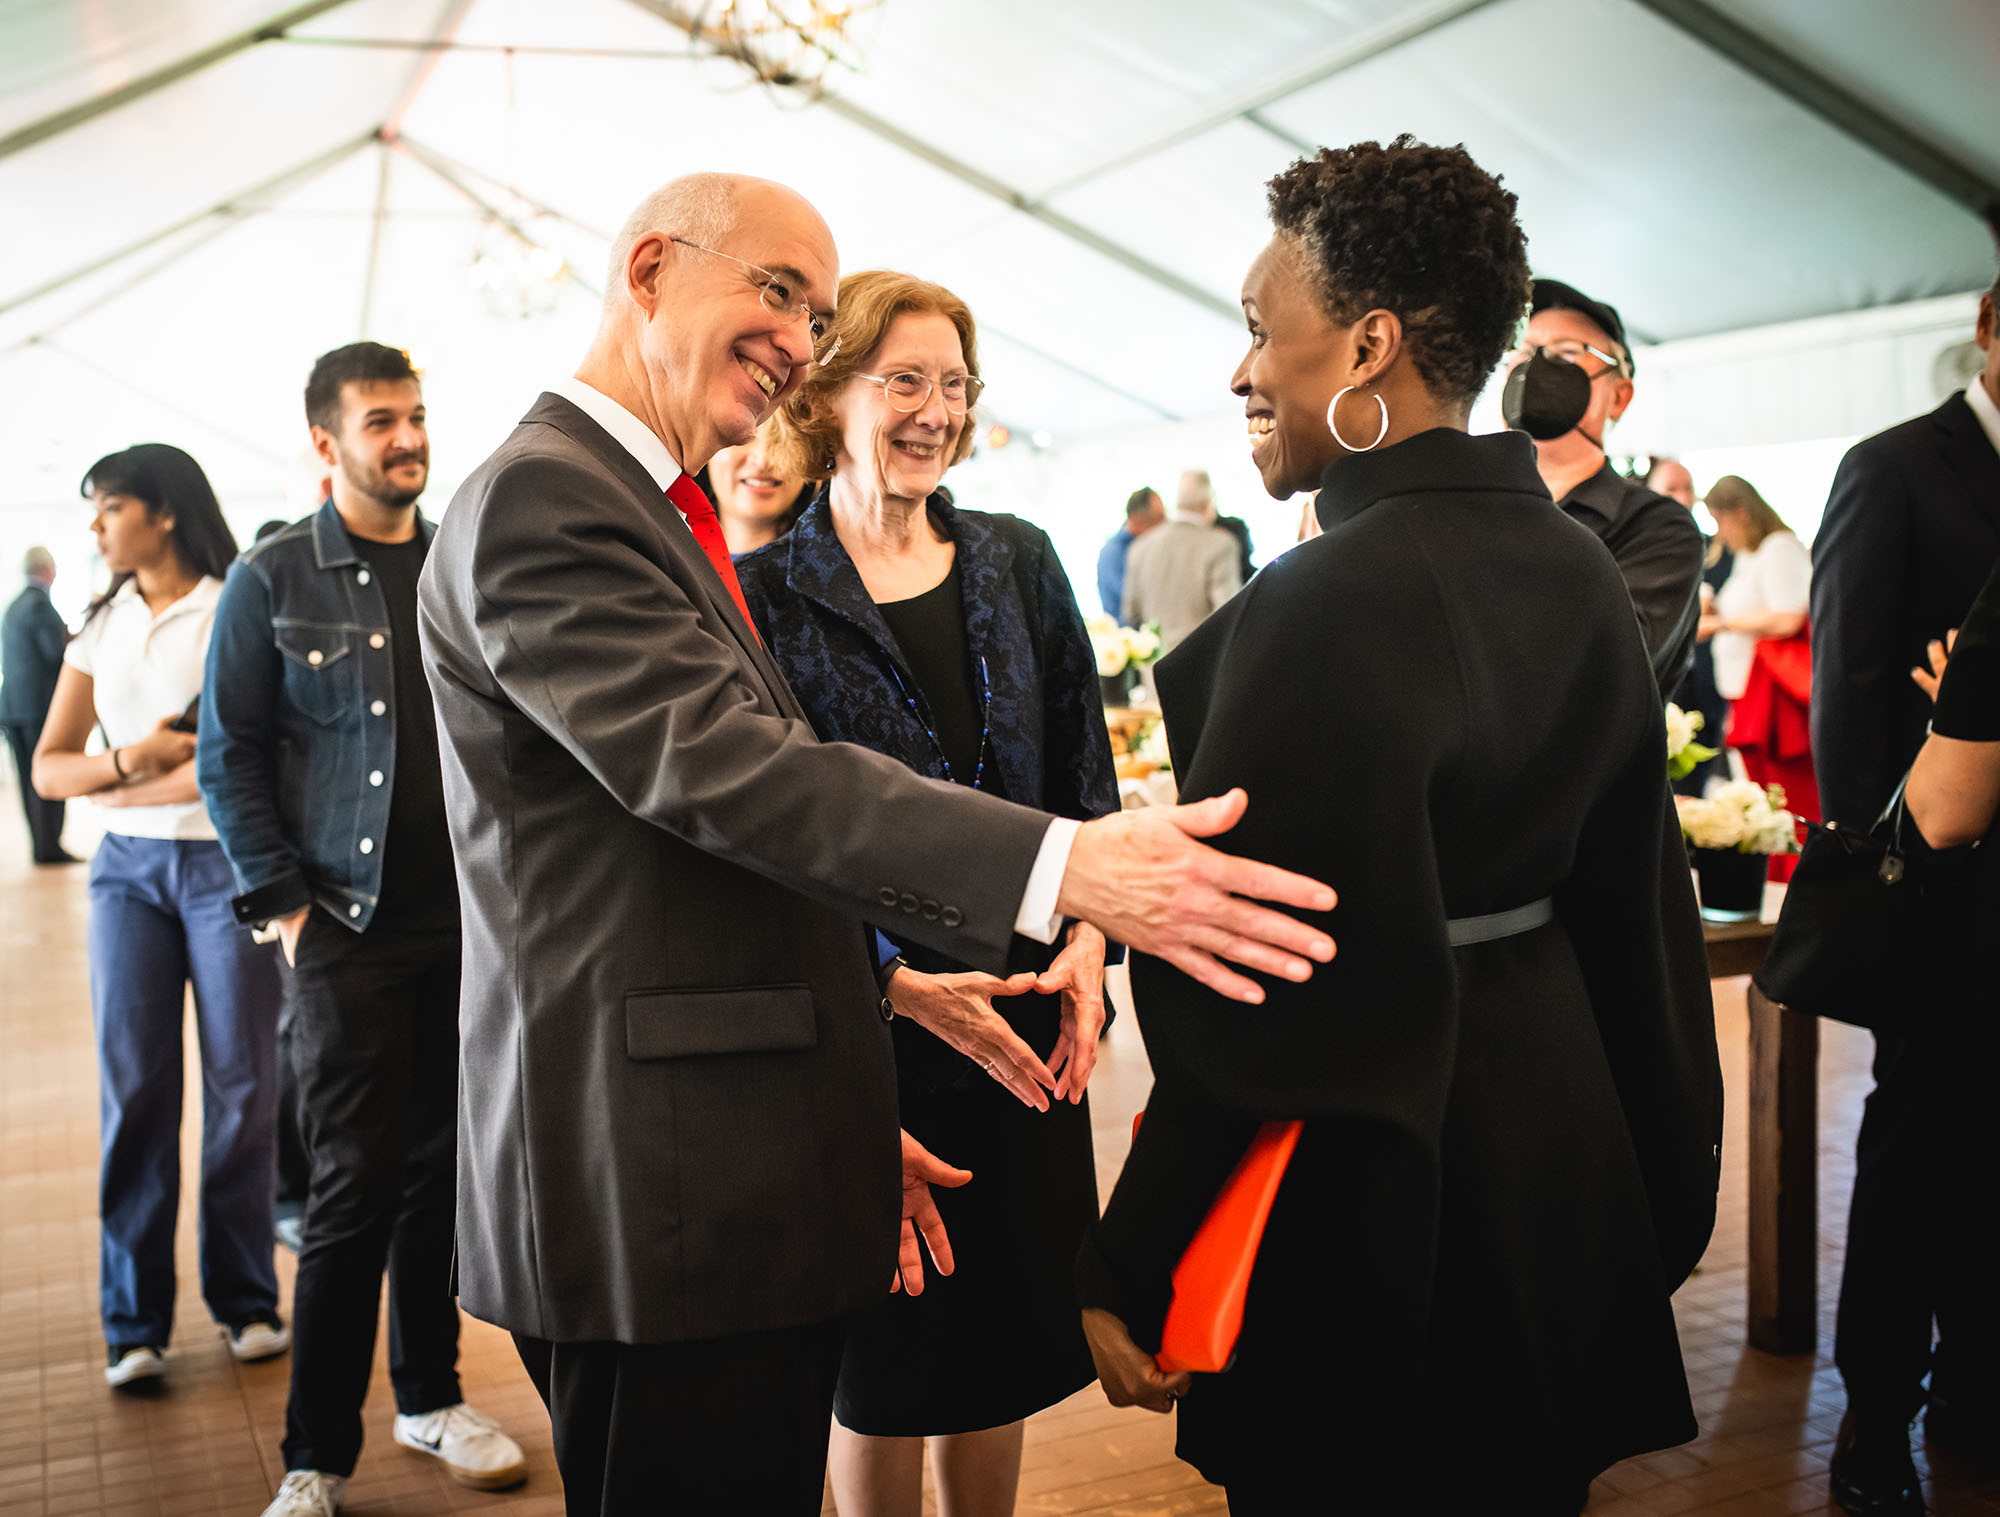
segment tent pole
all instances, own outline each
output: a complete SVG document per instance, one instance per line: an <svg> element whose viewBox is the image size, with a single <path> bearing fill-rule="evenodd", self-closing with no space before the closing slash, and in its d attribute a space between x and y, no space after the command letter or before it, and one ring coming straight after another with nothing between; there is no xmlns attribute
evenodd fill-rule
<svg viewBox="0 0 2000 1517"><path fill-rule="evenodd" d="M419 61L401 94L384 119L382 132L385 139L391 140L399 136L405 119L442 59L444 49L451 45L476 0L447 0L428 45L429 49Z"/></svg>
<svg viewBox="0 0 2000 1517"><path fill-rule="evenodd" d="M377 192L362 296L358 334L358 340L369 340L373 324L373 311L384 233L386 224L391 167L391 151L387 140L381 140L378 147L378 173Z"/></svg>
<svg viewBox="0 0 2000 1517"><path fill-rule="evenodd" d="M260 43L278 39L287 30L307 22L351 0L313 0L290 8L259 25L234 34L116 88L101 93L0 136L0 159L10 156L189 77Z"/></svg>
<svg viewBox="0 0 2000 1517"><path fill-rule="evenodd" d="M2000 203L2000 186L1724 13L1706 0L1636 0L1636 2L1838 131L1844 133L1983 219Z"/></svg>
<svg viewBox="0 0 2000 1517"><path fill-rule="evenodd" d="M511 216L480 194L442 162L406 136L396 136L387 144L402 151L454 189L520 242L529 247L540 247L539 243ZM563 271L567 278L594 298L601 298L601 292L565 261Z"/></svg>
<svg viewBox="0 0 2000 1517"><path fill-rule="evenodd" d="M204 209L27 290L0 301L1 316L143 251L211 218L240 214L244 203L307 181L378 139L373 129L213 204Z"/></svg>
<svg viewBox="0 0 2000 1517"><path fill-rule="evenodd" d="M1184 115L1078 169L1040 191L1035 198L1044 203L1107 174L1206 133L1242 117L1299 152L1311 154L1318 145L1306 143L1259 115L1261 109L1387 52L1410 43L1494 2L1490 0L1431 0L1427 4L1402 7L1402 12L1383 22L1365 28L1280 73L1252 83L1219 100L1202 101Z"/></svg>

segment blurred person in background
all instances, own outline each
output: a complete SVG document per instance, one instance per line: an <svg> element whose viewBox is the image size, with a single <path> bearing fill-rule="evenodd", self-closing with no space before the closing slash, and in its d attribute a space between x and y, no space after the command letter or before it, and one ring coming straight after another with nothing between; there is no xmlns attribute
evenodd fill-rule
<svg viewBox="0 0 2000 1517"><path fill-rule="evenodd" d="M1704 719L1701 734L1706 746L1721 750L1729 704L1716 692L1712 647L1699 636L1699 625L1691 668L1672 698L1685 711L1700 713ZM1653 460L1646 477L1647 487L1693 511L1699 502L1691 473L1681 461L1663 456ZM1712 609L1714 595L1726 581L1734 562L1721 536L1706 540L1701 581L1697 591L1702 614ZM1712 779L1729 776L1727 754L1719 751L1672 785L1678 793L1700 796Z"/></svg>
<svg viewBox="0 0 2000 1517"><path fill-rule="evenodd" d="M1940 1106L1964 1100L1987 1106L2000 1069L1990 1044L1967 1043L1966 1021L1978 1019L1970 944L1941 943L1909 964L1910 1004L1925 1013L1875 1031L1874 1090L1867 1099L1860 1132L1835 1335L1835 1360L1849 1395L1830 1471L1832 1495L1851 1514L1918 1513L1924 1503L1910 1448L1910 1423L1927 1404L1926 1436L1968 1451L2000 1449L2000 1333L1988 1257L1966 1253L1964 1236L1944 1224L1964 1208L1990 1208L1995 1175L1939 1124ZM1910 672L1926 667L1929 647L1963 622L2000 555L2000 280L1979 301L1974 333L1985 363L1969 385L1933 410L1856 444L1841 461L1812 551L1811 636L1816 685L1812 711L1812 751L1825 817L1862 828L1877 820L1924 742L1933 712Z"/></svg>
<svg viewBox="0 0 2000 1517"><path fill-rule="evenodd" d="M1178 483L1176 507L1165 523L1132 545L1128 555L1120 618L1129 627L1158 623L1163 652L1173 648L1240 589L1244 581L1240 540L1216 527L1213 491L1205 471L1184 472Z"/></svg>
<svg viewBox="0 0 2000 1517"><path fill-rule="evenodd" d="M785 536L816 493L814 485L777 467L761 432L749 444L721 448L703 473L706 491L715 506L727 548L732 556L738 558Z"/></svg>
<svg viewBox="0 0 2000 1517"><path fill-rule="evenodd" d="M29 547L23 559L24 587L0 619L0 720L13 756L35 865L79 862L60 845L66 803L39 796L32 783L33 757L57 683L68 633L64 622L50 601L49 590L57 574L54 557L45 546Z"/></svg>
<svg viewBox="0 0 2000 1517"><path fill-rule="evenodd" d="M101 1302L109 1385L126 1390L163 1377L175 1302L175 1230L180 1203L184 999L192 982L203 1096L199 1255L204 1299L242 1361L273 1357L287 1348L272 1252L276 1088L274 1052L281 988L270 950L256 945L230 909L234 881L197 787L192 709L204 692L204 667L223 581L237 549L208 480L195 460L176 447L145 443L99 459L82 479L101 556L113 577L71 642L34 763L35 786L50 797L87 796L104 808L105 835L90 866L88 949L101 1096ZM103 735L103 751L86 751L93 731Z"/></svg>
<svg viewBox="0 0 2000 1517"><path fill-rule="evenodd" d="M980 382L973 316L952 292L900 273L867 270L840 281L834 361L816 371L766 432L791 468L827 485L787 540L742 560L740 577L758 632L823 740L861 743L926 774L1080 820L1118 811L1119 798L1091 646L1066 575L1045 532L1019 518L957 509L940 481L970 451ZM958 1266L916 1295L895 1293L850 1321L838 1382L830 1466L836 1502L853 1517L894 1517L919 1510L927 1445L943 1510L961 1517L1009 1517L1015 1508L1025 1418L1088 1385L1095 1375L1073 1305L1072 1261L1098 1208L1087 1087L1103 1022L1104 934L1079 921L1053 946L1016 938L1003 980L894 931L882 940L880 972L892 1022L901 1125L923 1146L977 1176L973 1184L935 1196Z"/></svg>
<svg viewBox="0 0 2000 1517"><path fill-rule="evenodd" d="M1733 567L1699 624L1697 636L1712 648L1717 693L1732 706L1728 726L1719 735L1742 756L1746 776L1759 784L1783 786L1788 809L1801 818L1816 821L1820 815L1810 742L1811 650L1806 631L1812 569L1810 552L1754 487L1740 476L1724 475L1711 486L1704 499ZM1773 879L1787 880L1798 855L1773 855Z"/></svg>
<svg viewBox="0 0 2000 1517"><path fill-rule="evenodd" d="M1096 577L1100 603L1106 615L1119 620L1123 611L1123 595L1129 551L1136 539L1161 524L1167 517L1159 494L1149 487L1139 487L1126 500L1124 525L1103 545L1097 562Z"/></svg>
<svg viewBox="0 0 2000 1517"><path fill-rule="evenodd" d="M1501 404L1509 426L1525 430L1535 441L1540 475L1562 511L1600 537L1618 565L1638 618L1663 701L1679 687L1692 665L1700 607L1698 592L1703 560L1701 533L1682 504L1616 472L1604 450L1607 431L1633 399L1635 362L1617 309L1555 279L1534 280L1530 317L1521 346L1511 356Z"/></svg>

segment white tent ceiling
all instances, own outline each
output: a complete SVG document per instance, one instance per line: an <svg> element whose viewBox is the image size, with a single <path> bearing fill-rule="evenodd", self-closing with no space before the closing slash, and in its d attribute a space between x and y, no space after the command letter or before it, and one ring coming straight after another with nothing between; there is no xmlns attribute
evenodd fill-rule
<svg viewBox="0 0 2000 1517"><path fill-rule="evenodd" d="M274 14L279 0L13 0L0 6L0 398L9 418L0 506L64 499L90 457L145 435L181 441L207 464L225 498L277 502L301 448L298 391L314 354L362 334L409 347L426 367L440 488L464 474L589 335L607 233L652 185L693 168L744 169L793 183L828 216L847 268L892 264L952 285L980 317L991 418L1065 437L1220 410L1241 342L1234 290L1266 233L1261 182L1307 147L1407 132L1466 146L1519 193L1535 266L1618 302L1636 334L1661 341L1977 288L1993 278L1993 243L1972 207L2000 197L2000 6L1983 0L1733 0L1635 0L888 0L859 23L866 67L830 75L832 96L815 104L693 49L670 0L326 0ZM523 218L579 272L552 311L526 320L494 317L467 277L496 214Z"/></svg>

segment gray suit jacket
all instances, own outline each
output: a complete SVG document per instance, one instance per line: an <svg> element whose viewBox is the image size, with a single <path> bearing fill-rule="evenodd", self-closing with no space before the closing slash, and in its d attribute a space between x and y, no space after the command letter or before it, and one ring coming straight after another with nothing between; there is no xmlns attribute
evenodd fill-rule
<svg viewBox="0 0 2000 1517"><path fill-rule="evenodd" d="M1127 557L1122 620L1129 625L1159 624L1163 651L1170 651L1242 587L1238 540L1222 529L1172 518L1133 542Z"/></svg>
<svg viewBox="0 0 2000 1517"><path fill-rule="evenodd" d="M458 1226L459 1293L467 1311L515 1331L553 1340L679 1341L825 1320L881 1298L892 1273L900 1196L894 1070L861 919L871 918L969 962L1001 968L1046 817L914 773L852 744L821 744L680 517L636 460L571 403L545 393L513 434L461 487L435 539L421 585L420 624L439 732L464 919Z"/></svg>

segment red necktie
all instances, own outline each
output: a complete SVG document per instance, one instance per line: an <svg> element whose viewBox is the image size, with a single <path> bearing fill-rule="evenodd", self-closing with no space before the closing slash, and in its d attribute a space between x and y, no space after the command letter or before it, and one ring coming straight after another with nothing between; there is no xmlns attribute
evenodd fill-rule
<svg viewBox="0 0 2000 1517"><path fill-rule="evenodd" d="M670 501L683 515L690 529L741 612L754 637L757 633L723 536L715 509L693 477L683 472L666 491Z"/></svg>

